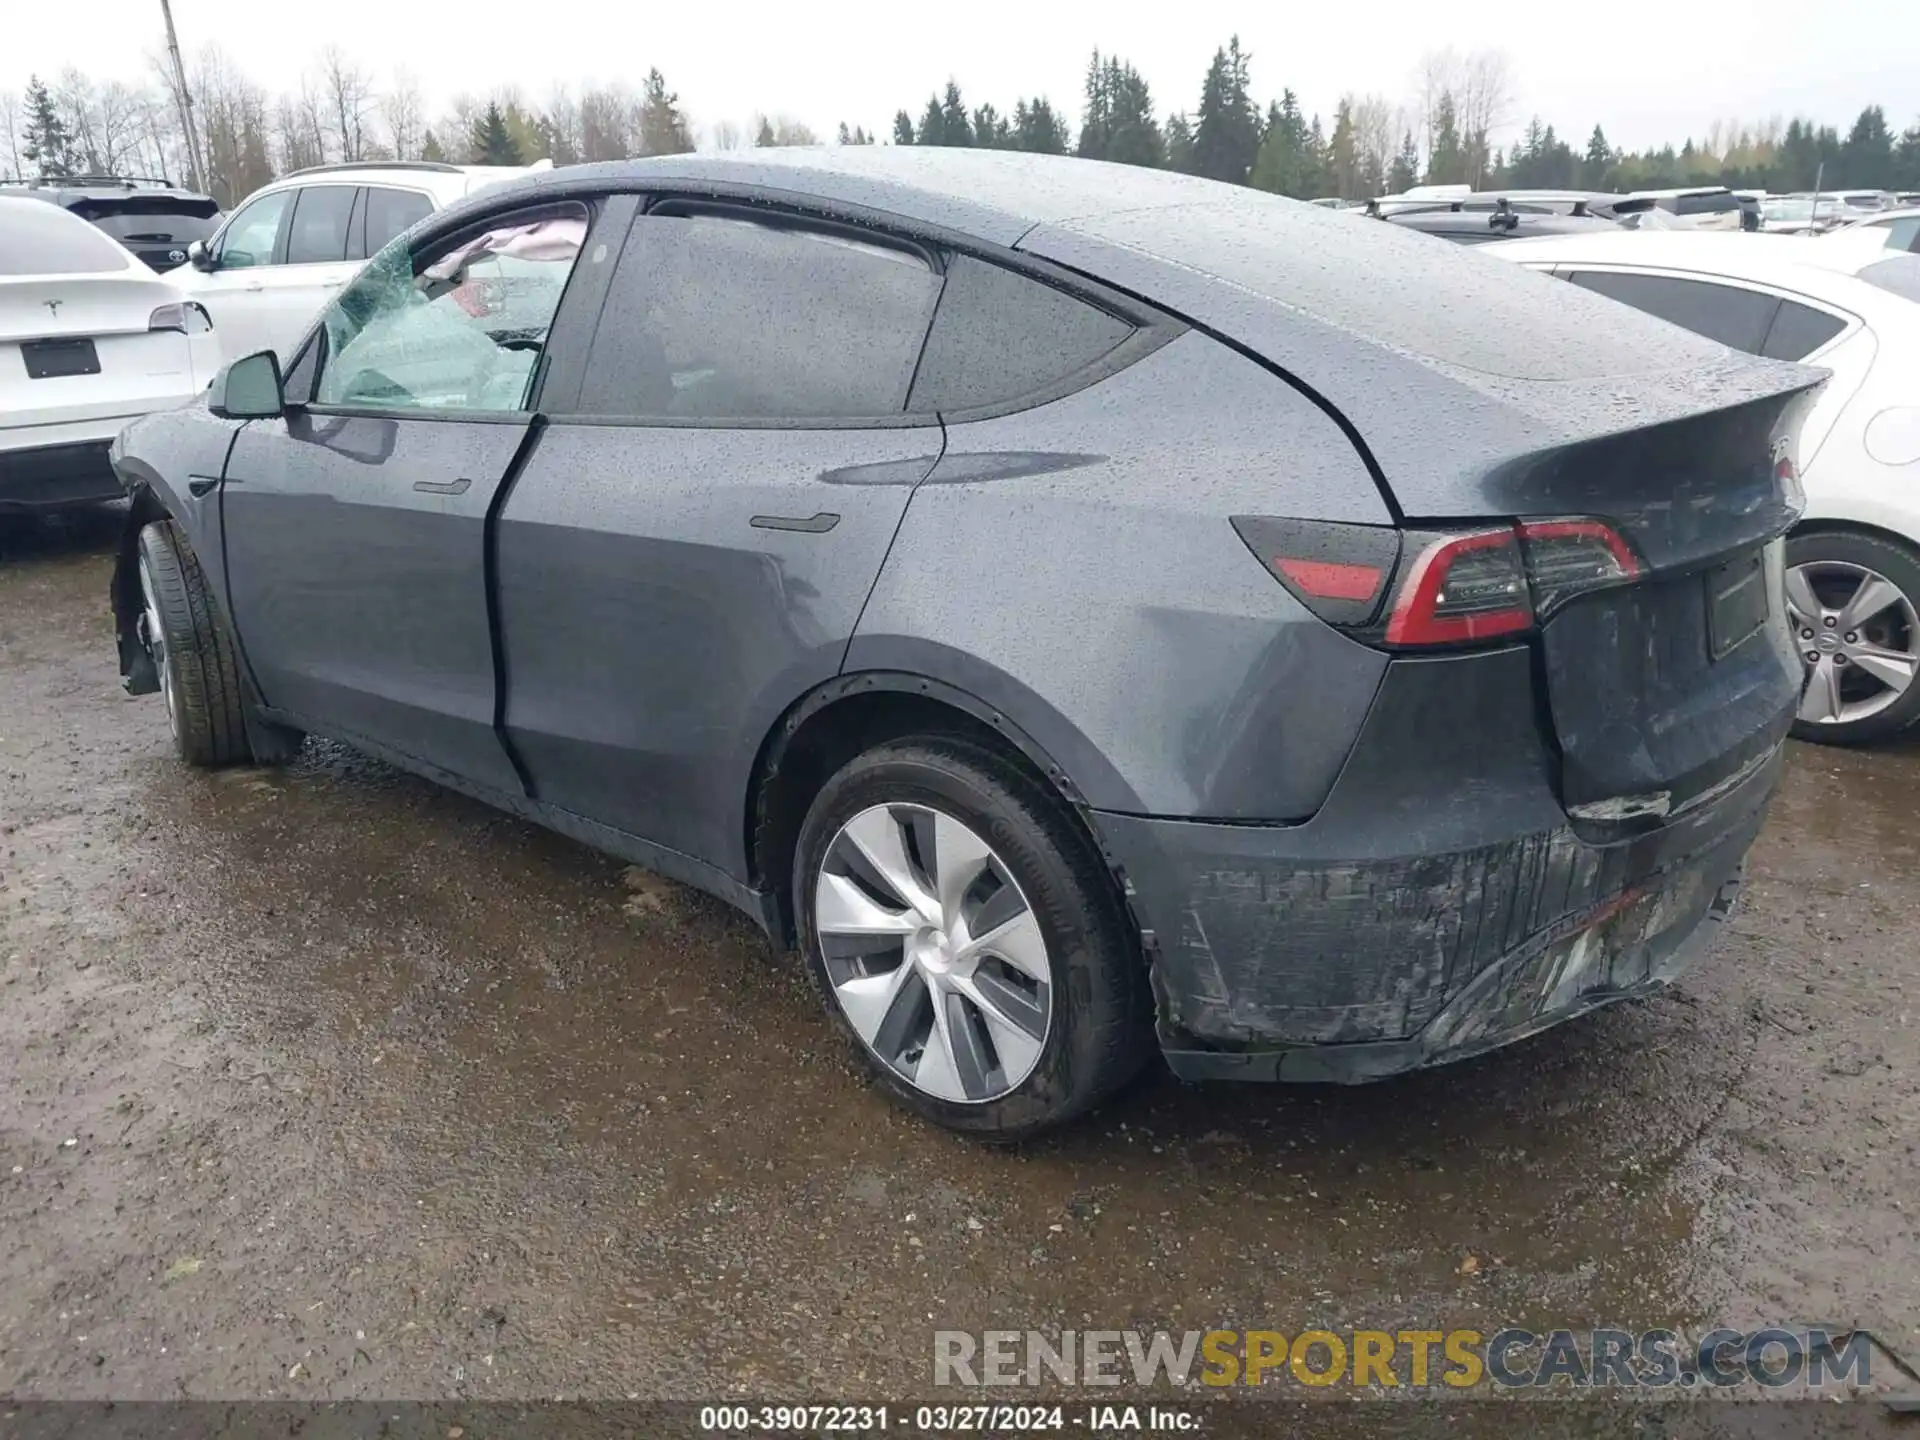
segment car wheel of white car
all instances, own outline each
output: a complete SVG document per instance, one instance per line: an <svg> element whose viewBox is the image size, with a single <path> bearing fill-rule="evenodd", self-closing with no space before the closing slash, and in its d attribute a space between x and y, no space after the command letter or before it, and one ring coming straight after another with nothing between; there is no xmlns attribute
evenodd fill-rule
<svg viewBox="0 0 1920 1440"><path fill-rule="evenodd" d="M1856 531L1818 530L1792 535L1786 551L1786 584L1789 618L1807 676L1793 733L1799 739L1832 744L1861 744L1886 739L1909 727L1920 715L1920 559L1911 548L1889 539Z"/></svg>
<svg viewBox="0 0 1920 1440"><path fill-rule="evenodd" d="M138 621L141 639L154 660L177 754L189 764L208 767L252 761L235 652L213 606L204 572L171 520L148 524L140 533L138 563L144 612Z"/></svg>

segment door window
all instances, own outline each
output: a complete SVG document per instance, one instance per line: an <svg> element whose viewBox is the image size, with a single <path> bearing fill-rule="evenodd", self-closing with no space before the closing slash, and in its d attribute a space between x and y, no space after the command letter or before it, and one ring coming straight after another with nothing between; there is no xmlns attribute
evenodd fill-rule
<svg viewBox="0 0 1920 1440"><path fill-rule="evenodd" d="M1761 353L1781 301L1777 297L1722 284L1699 280L1606 271L1575 271L1569 278L1576 284L1622 302L1699 334L1750 354Z"/></svg>
<svg viewBox="0 0 1920 1440"><path fill-rule="evenodd" d="M524 410L553 319L585 235L588 219L583 209L568 207L564 212L507 218L423 257L394 246L375 258L322 315L320 368L312 399L317 405L400 410L452 410L506 413Z"/></svg>
<svg viewBox="0 0 1920 1440"><path fill-rule="evenodd" d="M432 203L428 196L414 191L375 186L366 188L364 205L365 217L364 255L373 255L408 228L432 212Z"/></svg>
<svg viewBox="0 0 1920 1440"><path fill-rule="evenodd" d="M964 255L951 259L939 305L914 382L909 408L914 411L956 411L1003 403L1054 384L1093 363L1131 334L1132 325L1071 295L1023 275Z"/></svg>
<svg viewBox="0 0 1920 1440"><path fill-rule="evenodd" d="M353 186L319 185L299 189L287 242L286 264L338 263L346 259L349 224L353 212L356 190Z"/></svg>
<svg viewBox="0 0 1920 1440"><path fill-rule="evenodd" d="M250 268L272 264L281 224L293 195L291 191L280 191L260 197L243 207L227 226L221 237L216 258L218 269Z"/></svg>
<svg viewBox="0 0 1920 1440"><path fill-rule="evenodd" d="M1906 216L1886 223L1884 227L1888 232L1887 247L1920 254L1920 216Z"/></svg>
<svg viewBox="0 0 1920 1440"><path fill-rule="evenodd" d="M923 254L828 231L706 213L641 216L635 223L611 280L577 407L582 414L643 418L736 419L875 418L902 414L941 281Z"/></svg>

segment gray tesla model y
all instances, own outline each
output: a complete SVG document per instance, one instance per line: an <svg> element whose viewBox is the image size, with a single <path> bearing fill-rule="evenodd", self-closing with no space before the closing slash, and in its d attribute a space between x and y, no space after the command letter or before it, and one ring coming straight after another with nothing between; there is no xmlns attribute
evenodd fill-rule
<svg viewBox="0 0 1920 1440"><path fill-rule="evenodd" d="M833 1019L882 1088L941 1125L1015 1138L1083 1113L1159 1053L1184 1077L1362 1080L1482 1050L1672 979L1726 911L1774 787L1801 677L1779 602L1780 539L1799 511L1793 437L1820 372L1740 356L1578 289L1402 230L1195 178L1054 157L882 147L676 157L567 169L481 194L402 235L332 301L283 375L270 354L235 359L200 405L136 422L114 452L134 504L113 590L127 688L164 694L180 754L198 764L289 759L307 731L335 737L725 898L803 954Z"/></svg>

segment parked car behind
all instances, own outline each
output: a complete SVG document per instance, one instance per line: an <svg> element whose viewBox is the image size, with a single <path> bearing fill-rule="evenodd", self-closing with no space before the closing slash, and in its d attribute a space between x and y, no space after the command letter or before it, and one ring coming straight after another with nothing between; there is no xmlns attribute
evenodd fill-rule
<svg viewBox="0 0 1920 1440"><path fill-rule="evenodd" d="M58 205L16 195L0 195L0 512L47 509L123 495L108 461L109 442L126 423L153 410L177 406L199 396L215 373L218 357L206 314L106 233Z"/></svg>
<svg viewBox="0 0 1920 1440"><path fill-rule="evenodd" d="M189 246L212 235L220 217L219 205L212 197L174 186L164 180L108 176L79 176L0 187L0 195L29 197L55 204L98 226L156 272L167 272L187 262Z"/></svg>
<svg viewBox="0 0 1920 1440"><path fill-rule="evenodd" d="M1832 372L1801 435L1801 476L1808 504L1787 545L1786 592L1808 678L1794 732L1805 739L1843 744L1883 740L1920 719L1920 506L1920 292L1920 257L1881 249L1873 233L1849 229L1818 240L1678 234L1557 238L1497 247L1495 252L1749 353L1811 363Z"/></svg>
<svg viewBox="0 0 1920 1440"><path fill-rule="evenodd" d="M1920 254L1920 207L1907 207L1876 213L1870 217L1854 221L1844 227L1840 233L1865 232L1883 234L1886 248Z"/></svg>
<svg viewBox="0 0 1920 1440"><path fill-rule="evenodd" d="M1329 210L1174 173L1014 152L852 147L669 157L571 169L468 198L386 251L334 300L283 376L270 353L239 360L197 408L131 426L117 460L136 501L113 593L127 687L164 694L180 754L198 764L287 757L306 731L333 735L723 897L802 952L826 1007L882 1090L939 1124L1008 1139L1061 1123L1115 1092L1156 1049L1187 1078L1362 1080L1482 1050L1671 979L1726 912L1775 785L1801 674L1777 594L1780 538L1798 515L1792 443L1818 372L1737 355L1565 285Z"/></svg>
<svg viewBox="0 0 1920 1440"><path fill-rule="evenodd" d="M1540 235L1576 234L1594 230L1610 231L1618 228L1613 222L1584 213L1566 213L1543 206L1502 200L1487 208L1466 202L1400 204L1369 211L1379 218L1406 229L1438 237L1459 244L1474 245Z"/></svg>
<svg viewBox="0 0 1920 1440"><path fill-rule="evenodd" d="M227 359L266 349L287 358L320 311L367 258L414 223L488 185L526 174L531 168L460 166L429 161L316 166L293 173L249 195L210 239L188 248L189 267L180 273L181 284L211 315Z"/></svg>

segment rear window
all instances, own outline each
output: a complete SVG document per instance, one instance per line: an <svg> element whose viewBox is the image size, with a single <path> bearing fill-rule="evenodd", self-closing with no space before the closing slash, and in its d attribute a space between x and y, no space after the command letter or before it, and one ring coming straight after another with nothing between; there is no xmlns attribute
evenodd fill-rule
<svg viewBox="0 0 1920 1440"><path fill-rule="evenodd" d="M1823 346L1846 329L1846 321L1828 312L1798 302L1783 300L1761 352L1767 358L1799 361Z"/></svg>
<svg viewBox="0 0 1920 1440"><path fill-rule="evenodd" d="M1681 196L1660 202L1662 208L1667 208L1677 215L1686 216L1729 213L1741 209L1739 199L1730 193L1722 194Z"/></svg>
<svg viewBox="0 0 1920 1440"><path fill-rule="evenodd" d="M35 199L0 199L0 275L16 276L115 272L130 268L131 257L100 231L54 204Z"/></svg>
<svg viewBox="0 0 1920 1440"><path fill-rule="evenodd" d="M87 199L69 208L124 244L155 243L184 244L211 237L221 211L212 199L130 197L126 199Z"/></svg>
<svg viewBox="0 0 1920 1440"><path fill-rule="evenodd" d="M341 262L346 258L348 231L356 194L355 188L350 186L317 185L301 189L298 193L287 243L286 264Z"/></svg>
<svg viewBox="0 0 1920 1440"><path fill-rule="evenodd" d="M1750 354L1761 354L1781 302L1777 297L1716 283L1662 276L1601 271L1576 271L1568 277L1577 285L1639 309L1705 337Z"/></svg>
<svg viewBox="0 0 1920 1440"><path fill-rule="evenodd" d="M916 412L957 411L1002 403L1044 389L1087 367L1121 343L1133 331L1130 323L1039 281L966 256L955 256L950 263L938 308L918 369L907 408Z"/></svg>
<svg viewBox="0 0 1920 1440"><path fill-rule="evenodd" d="M1920 302L1920 255L1896 254L1886 259L1878 261L1857 273L1859 278L1882 289L1912 301Z"/></svg>

